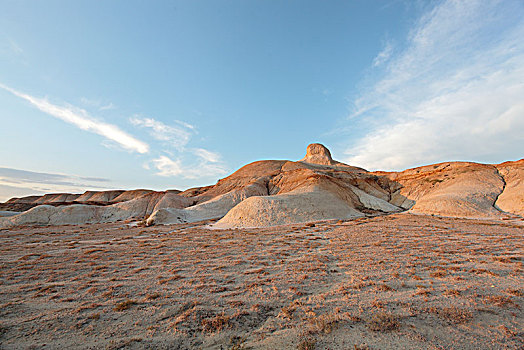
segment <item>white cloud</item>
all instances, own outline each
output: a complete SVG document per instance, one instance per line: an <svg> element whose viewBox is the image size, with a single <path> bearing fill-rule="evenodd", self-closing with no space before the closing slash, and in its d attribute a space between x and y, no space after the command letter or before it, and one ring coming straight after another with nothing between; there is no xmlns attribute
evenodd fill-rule
<svg viewBox="0 0 524 350"><path fill-rule="evenodd" d="M189 141L191 137L191 132L195 128L191 125L183 122L177 121L182 127L170 126L163 123L152 118L141 118L136 116L129 119L132 124L136 126L143 127L151 129L150 135L157 140L167 142L179 149L183 148Z"/></svg>
<svg viewBox="0 0 524 350"><path fill-rule="evenodd" d="M186 161L182 161L180 158L176 159L172 159L164 155L151 161L151 165L158 170L157 175L162 176L180 176L184 178L192 179L218 176L223 175L228 171L220 159L221 158L219 154L200 148L189 150L197 157L187 162L187 154L186 157ZM146 165L147 169L150 165Z"/></svg>
<svg viewBox="0 0 524 350"><path fill-rule="evenodd" d="M91 99L84 97L80 97L80 101L82 104L87 106L96 108L101 111L109 110L113 110L117 108L112 102L105 103L99 100L95 99Z"/></svg>
<svg viewBox="0 0 524 350"><path fill-rule="evenodd" d="M188 129L192 130L196 132L196 130L195 126L194 126L190 124L179 120L175 120L175 124L176 123L183 126L184 127Z"/></svg>
<svg viewBox="0 0 524 350"><path fill-rule="evenodd" d="M221 157L218 153L209 151L205 149L199 148L193 150L193 153L203 159L204 161L214 163L219 162Z"/></svg>
<svg viewBox="0 0 524 350"><path fill-rule="evenodd" d="M193 136L196 132L196 128L192 125L181 121L175 120L176 125L168 125L152 118L143 118L135 116L129 119L134 126L150 128L150 135L157 140L162 142L163 146L170 146L173 148L164 147L164 153L168 155L162 155L143 165L147 170L152 168L157 170L156 175L168 177L175 176L190 179L204 178L217 176L225 174L227 170L221 159L221 155L203 148L188 148L187 146Z"/></svg>
<svg viewBox="0 0 524 350"><path fill-rule="evenodd" d="M175 176L183 174L183 170L178 160L173 160L166 156L161 156L151 161L152 165L159 171L156 174L160 176Z"/></svg>
<svg viewBox="0 0 524 350"><path fill-rule="evenodd" d="M197 133L196 129L193 125L180 121L174 121L175 125L167 125L160 121L150 118L141 118L136 116L129 119L133 125L150 129L150 133L153 138L161 142L166 146L173 146L176 152L172 152L164 147L164 152L170 156L162 155L155 158L143 166L147 169L154 168L159 176L177 176L194 179L218 176L227 172L219 154L203 148L190 148L186 147L192 136ZM117 145L126 149L140 153L150 153L150 146L146 143L141 141L121 130L116 126L91 118L85 110L71 106L59 106L51 103L44 99L35 97L18 91L0 83L1 88L29 102L40 110L59 119L74 125L81 129L101 135L108 139L101 143L108 148ZM115 108L112 103L104 106L98 101L81 98L81 103L101 110ZM47 189L71 188L79 188L73 184L60 184L44 183ZM23 188L41 191L45 190L42 186L28 183ZM13 179L4 181L0 178L0 185L13 186Z"/></svg>
<svg viewBox="0 0 524 350"><path fill-rule="evenodd" d="M524 150L524 40L524 21L521 16L524 11L524 4L520 1L473 1L448 1L441 3L420 18L410 33L403 48L386 50L392 54L387 61L383 60L386 54L379 54L372 65L384 62L382 75L366 88L354 101L353 112L350 119L351 124L371 128L367 134L346 150L348 163L372 169L400 169L421 164L454 159L487 160L504 160Z"/></svg>
<svg viewBox="0 0 524 350"><path fill-rule="evenodd" d="M103 111L104 110L112 110L116 109L116 106L112 103L108 103L108 104L100 106L99 110Z"/></svg>
<svg viewBox="0 0 524 350"><path fill-rule="evenodd" d="M65 107L56 105L49 102L45 99L34 97L23 93L4 85L0 83L1 88L29 102L43 112L69 123L83 130L91 132L102 136L116 143L125 149L135 152L142 153L147 153L149 150L149 145L135 138L114 125L91 118L85 110L70 106Z"/></svg>

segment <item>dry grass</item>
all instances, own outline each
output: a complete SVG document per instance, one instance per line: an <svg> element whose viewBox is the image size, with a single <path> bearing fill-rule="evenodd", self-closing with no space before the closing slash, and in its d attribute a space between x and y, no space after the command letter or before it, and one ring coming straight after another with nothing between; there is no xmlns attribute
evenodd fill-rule
<svg viewBox="0 0 524 350"><path fill-rule="evenodd" d="M297 350L314 350L316 347L317 341L313 338L311 336L307 336L300 339L300 340L297 346Z"/></svg>
<svg viewBox="0 0 524 350"><path fill-rule="evenodd" d="M520 297L524 296L524 292L522 290L516 289L510 289L512 288L505 290L506 293L519 297Z"/></svg>
<svg viewBox="0 0 524 350"><path fill-rule="evenodd" d="M327 334L331 333L337 326L339 319L336 315L331 314L322 315L311 317L307 320L309 324L307 330L309 334L316 334L320 333Z"/></svg>
<svg viewBox="0 0 524 350"><path fill-rule="evenodd" d="M435 314L440 318L450 324L461 324L469 322L473 319L473 315L470 311L454 306L452 307L431 308L427 310Z"/></svg>
<svg viewBox="0 0 524 350"><path fill-rule="evenodd" d="M96 320L100 319L100 313L95 313L90 315L89 314L88 319Z"/></svg>
<svg viewBox="0 0 524 350"><path fill-rule="evenodd" d="M81 344L85 348L147 348L302 349L463 348L522 348L524 343L517 325L524 322L521 310L523 305L522 262L524 229L500 223L399 214L351 221L329 222L274 228L217 231L206 228L204 223L149 227L129 227L125 223L50 227L26 227L0 231L0 321L1 348L74 348Z"/></svg>
<svg viewBox="0 0 524 350"><path fill-rule="evenodd" d="M436 271L429 273L429 276L435 278L441 278L447 276L448 273L446 271L440 270L438 271Z"/></svg>
<svg viewBox="0 0 524 350"><path fill-rule="evenodd" d="M223 314L209 318L205 319L203 319L201 323L203 331L203 332L210 333L215 333L230 327L230 317L227 316Z"/></svg>
<svg viewBox="0 0 524 350"><path fill-rule="evenodd" d="M137 304L137 302L133 300L128 299L126 300L118 303L114 306L113 310L118 312L130 309L132 306Z"/></svg>
<svg viewBox="0 0 524 350"><path fill-rule="evenodd" d="M386 332L396 330L400 328L400 323L398 317L390 313L386 312L380 312L373 315L371 319L369 320L368 325L369 329L376 332Z"/></svg>
<svg viewBox="0 0 524 350"><path fill-rule="evenodd" d="M484 298L484 302L487 304L494 305L499 307L508 306L516 306L516 305L513 300L509 297L500 295L489 295Z"/></svg>

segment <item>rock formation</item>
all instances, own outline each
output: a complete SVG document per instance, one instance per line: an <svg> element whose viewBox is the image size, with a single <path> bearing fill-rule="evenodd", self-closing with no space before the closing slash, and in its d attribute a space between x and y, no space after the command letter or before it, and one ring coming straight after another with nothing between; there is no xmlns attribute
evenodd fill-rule
<svg viewBox="0 0 524 350"><path fill-rule="evenodd" d="M392 193L392 203L409 210L413 213L465 217L497 217L501 212L494 207L494 203L503 189L504 181L498 172L496 166L466 162L449 162L410 169L397 173L375 172L380 176L385 176L402 187Z"/></svg>
<svg viewBox="0 0 524 350"><path fill-rule="evenodd" d="M83 194L52 194L12 199L0 206L4 214L0 215L0 228L16 225L74 224L96 222L112 222L122 220L146 220L147 224L169 224L193 222L212 219L221 219L213 225L217 228L269 226L332 219L350 219L364 216L406 211L418 214L432 214L445 216L498 218L503 215L524 216L524 160L493 165L467 162L449 162L409 169L401 172L371 172L333 160L328 149L320 144L312 144L307 147L306 155L300 162L274 160L258 161L247 165L211 186L193 188L182 192L175 190L159 192L149 190L117 191L88 191ZM5 214L5 210L25 212L14 215Z"/></svg>
<svg viewBox="0 0 524 350"><path fill-rule="evenodd" d="M499 174L504 183L503 189L497 199L495 205L496 208L506 212L516 214L524 217L524 159L514 162L507 162L496 165Z"/></svg>

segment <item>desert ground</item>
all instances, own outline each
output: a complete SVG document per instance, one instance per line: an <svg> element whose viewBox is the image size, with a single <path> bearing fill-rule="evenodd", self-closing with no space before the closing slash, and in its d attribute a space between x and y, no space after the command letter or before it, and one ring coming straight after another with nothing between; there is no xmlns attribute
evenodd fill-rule
<svg viewBox="0 0 524 350"><path fill-rule="evenodd" d="M401 213L392 215L261 228L217 230L209 228L210 221L147 227L127 222L81 225L43 226L23 226L0 230L0 349L76 348L81 349L378 349L522 349L524 345L524 281L523 277L524 229L522 222L449 218Z"/></svg>

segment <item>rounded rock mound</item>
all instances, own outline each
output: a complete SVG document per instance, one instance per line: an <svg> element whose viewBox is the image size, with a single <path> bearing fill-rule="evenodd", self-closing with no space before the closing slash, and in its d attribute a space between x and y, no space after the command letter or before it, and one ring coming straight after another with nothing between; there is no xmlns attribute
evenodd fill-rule
<svg viewBox="0 0 524 350"><path fill-rule="evenodd" d="M327 147L321 144L317 143L313 143L307 146L306 156L300 161L304 162L323 165L334 165L338 163L333 160L330 152Z"/></svg>

